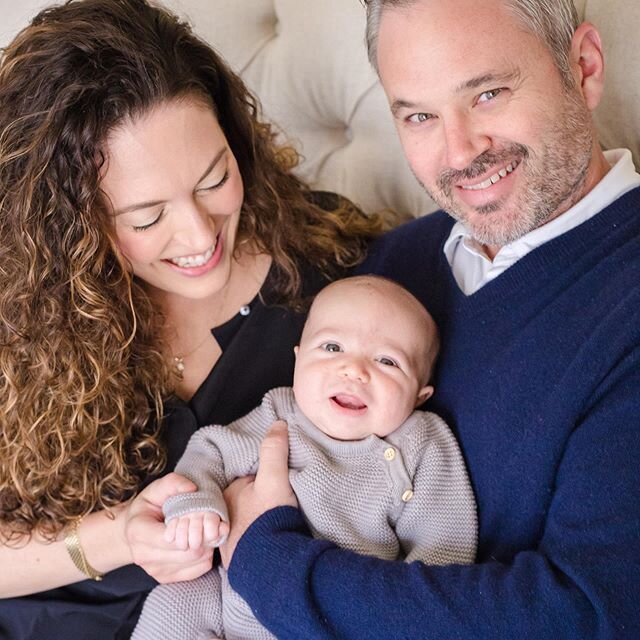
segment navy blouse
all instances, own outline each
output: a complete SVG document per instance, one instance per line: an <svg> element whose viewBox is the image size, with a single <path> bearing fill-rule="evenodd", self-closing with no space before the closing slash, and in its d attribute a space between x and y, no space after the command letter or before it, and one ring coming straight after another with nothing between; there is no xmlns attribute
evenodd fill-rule
<svg viewBox="0 0 640 640"><path fill-rule="evenodd" d="M293 348L298 342L306 315L274 303L271 284L275 276L273 267L260 293L243 311L226 323L211 330L224 352L216 365L188 404L174 398L166 406L165 432L168 455L167 471L173 469L193 432L200 426L213 423L226 424L247 413L259 404L264 393L274 387L291 385L294 361ZM157 583L139 567L130 565L106 574L102 582L88 580L64 587L24 597L0 600L0 640L124 640L130 637L147 594ZM312 267L302 267L304 297L310 297L326 284L326 280Z"/></svg>

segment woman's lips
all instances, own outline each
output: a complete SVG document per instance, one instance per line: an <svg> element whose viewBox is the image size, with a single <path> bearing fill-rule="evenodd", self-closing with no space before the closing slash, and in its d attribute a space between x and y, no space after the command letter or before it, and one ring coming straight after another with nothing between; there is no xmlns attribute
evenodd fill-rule
<svg viewBox="0 0 640 640"><path fill-rule="evenodd" d="M180 266L168 259L162 261L176 271L183 275L190 277L197 277L209 272L217 266L221 259L223 251L223 245L224 243L220 233L216 239L216 247L209 259L204 264L196 266Z"/></svg>

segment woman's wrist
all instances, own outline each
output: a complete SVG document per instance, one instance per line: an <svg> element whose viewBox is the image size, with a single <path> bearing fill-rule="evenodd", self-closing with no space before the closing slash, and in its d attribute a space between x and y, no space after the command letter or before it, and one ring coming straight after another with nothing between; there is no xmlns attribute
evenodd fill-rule
<svg viewBox="0 0 640 640"><path fill-rule="evenodd" d="M91 566L87 559L79 537L78 529L82 521L82 517L73 522L64 539L65 546L72 561L76 568L89 578L100 582L104 575Z"/></svg>
<svg viewBox="0 0 640 640"><path fill-rule="evenodd" d="M87 571L72 560L65 538L72 529L68 528L52 543L37 532L11 545L0 545L0 565L3 569L0 575L0 598L19 597L67 585L87 578ZM131 553L123 532L127 505L119 505L110 510L111 515L105 511L92 513L83 518L77 529L77 534L86 562L100 575L131 563Z"/></svg>
<svg viewBox="0 0 640 640"><path fill-rule="evenodd" d="M127 504L122 504L109 509L90 514L81 520L77 527L77 534L85 560L90 567L99 574L103 574L131 563L132 559L129 545L125 535L126 512Z"/></svg>

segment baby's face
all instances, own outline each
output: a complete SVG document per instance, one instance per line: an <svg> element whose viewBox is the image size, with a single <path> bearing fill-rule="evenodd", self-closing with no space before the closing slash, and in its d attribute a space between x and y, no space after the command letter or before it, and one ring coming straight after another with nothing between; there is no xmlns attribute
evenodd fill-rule
<svg viewBox="0 0 640 640"><path fill-rule="evenodd" d="M434 336L430 325L426 324L416 305L412 304L389 283L355 284L348 280L333 285L319 295L313 305L296 354L296 364L294 376L294 393L302 412L320 429L333 438L344 440L358 440L373 434L384 437L399 427L415 408L431 394L432 388L426 385L429 366L427 362L428 342Z"/></svg>

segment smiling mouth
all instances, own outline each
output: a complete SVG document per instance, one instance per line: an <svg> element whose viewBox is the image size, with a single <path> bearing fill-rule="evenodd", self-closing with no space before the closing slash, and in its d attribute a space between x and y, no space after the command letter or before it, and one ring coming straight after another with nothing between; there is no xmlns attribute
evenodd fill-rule
<svg viewBox="0 0 640 640"><path fill-rule="evenodd" d="M216 240L214 244L205 251L205 252L198 254L167 259L167 261L181 268L190 268L199 267L207 263L213 255L217 247L219 240L219 236L216 236Z"/></svg>
<svg viewBox="0 0 640 640"><path fill-rule="evenodd" d="M464 190L474 191L487 189L509 175L519 166L519 162L513 161L499 171L495 173L485 180L479 183L471 185L461 185L460 188Z"/></svg>
<svg viewBox="0 0 640 640"><path fill-rule="evenodd" d="M348 394L337 394L330 399L341 408L346 409L353 411L364 411L368 406L355 396Z"/></svg>

